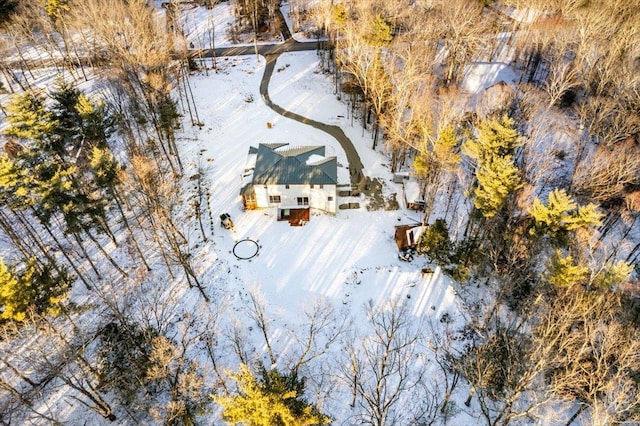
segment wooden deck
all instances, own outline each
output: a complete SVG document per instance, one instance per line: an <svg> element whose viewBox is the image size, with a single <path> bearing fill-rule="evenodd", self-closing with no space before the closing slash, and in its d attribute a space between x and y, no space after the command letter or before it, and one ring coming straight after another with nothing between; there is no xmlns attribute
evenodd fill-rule
<svg viewBox="0 0 640 426"><path fill-rule="evenodd" d="M310 220L310 208L302 208L298 209L280 209L279 214L278 220L281 221L288 220L291 226L301 226Z"/></svg>

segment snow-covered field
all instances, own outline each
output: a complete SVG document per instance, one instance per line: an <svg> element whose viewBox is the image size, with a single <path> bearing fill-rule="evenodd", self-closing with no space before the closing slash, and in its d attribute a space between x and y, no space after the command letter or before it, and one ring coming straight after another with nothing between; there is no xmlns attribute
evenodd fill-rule
<svg viewBox="0 0 640 426"><path fill-rule="evenodd" d="M217 230L209 251L210 262L220 258L231 267L228 284L240 290L258 286L274 310L296 317L299 307L319 297L326 297L338 304L347 304L356 316L361 316L360 307L370 299L379 304L393 300L406 299L414 315L437 315L455 308L455 299L448 280L438 272L432 277L422 277L420 271L422 258L411 264L399 261L393 236L394 225L407 222L406 211L367 211L363 206L358 210L341 210L335 217L316 213L304 227L290 227L287 222L276 222L275 210L243 211L239 193L241 176L249 147L260 143L283 142L293 145L326 145L330 154L339 157L339 183L348 184L345 154L334 139L318 130L278 115L266 106L257 93L265 61L252 56L223 60L219 74L195 75L191 79L201 120L206 124L201 130L188 124L184 134L184 152L191 156L194 166L201 151L207 162L207 178L211 185L213 217L229 211L235 223L235 230ZM337 116L345 114L345 105L338 102L332 92L329 78L317 73L317 59L314 52L289 54L280 58L277 66L288 65L281 73L275 73L270 88L271 99L282 107L321 122L341 125L360 153L367 174L389 180L390 176L383 166L385 158L368 148L370 136L361 137L362 129L350 126L346 120ZM246 238L258 241L261 248L258 256L249 261L236 259L231 251L235 242ZM398 190L393 183L386 191ZM253 96L254 102L246 103L248 96ZM354 287L355 276L361 284ZM208 260L201 263L206 270ZM270 129L266 122L274 123Z"/></svg>
<svg viewBox="0 0 640 426"><path fill-rule="evenodd" d="M195 169L199 159L206 169L206 180L210 185L213 217L229 212L235 224L235 230L216 229L213 239L202 246L197 259L203 282L216 287L218 292L232 298L237 309L246 308L248 291L262 293L268 311L276 320L271 327L273 340L284 349L286 342L278 341L286 329L298 324L303 311L319 300L327 301L352 318L354 330L361 329L366 321L365 305L371 300L375 306L404 302L416 319L438 319L446 312L454 318L459 315L457 301L450 280L437 269L434 274L420 274L426 260L419 258L410 263L398 260L394 236L394 225L410 222L406 211L367 211L362 202L359 210L340 210L335 217L316 213L304 227L292 227L286 222L277 222L274 210L243 211L239 193L242 173L249 147L259 143L284 142L293 145L327 145L329 153L339 158L339 183L348 184L346 157L339 144L323 132L278 115L266 106L258 92L265 60L254 56L219 60L220 73L194 74L191 79L200 118L204 125L201 130L186 123L181 139L183 155ZM283 55L276 66L285 70L275 74L270 86L271 99L278 105L315 120L341 126L357 148L368 175L389 181L386 193L400 190L390 180L384 157L369 148L369 133L362 137L362 128L351 126L344 117L346 106L337 101L331 87L330 77L317 73L317 58L314 52ZM248 238L259 242L259 254L251 260L238 260L232 252L235 242ZM348 404L328 408L333 415L348 415ZM331 350L340 351L341 347L337 345Z"/></svg>

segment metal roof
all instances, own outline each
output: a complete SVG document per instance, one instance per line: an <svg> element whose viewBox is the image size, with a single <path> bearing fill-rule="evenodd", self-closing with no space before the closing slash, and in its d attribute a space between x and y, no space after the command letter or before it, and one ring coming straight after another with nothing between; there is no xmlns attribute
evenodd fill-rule
<svg viewBox="0 0 640 426"><path fill-rule="evenodd" d="M337 184L337 157L326 157L322 160L307 164L307 160L312 156L325 156L325 146L307 146L291 147L287 144L259 144L252 181L252 185L269 184L273 185L280 184L291 184L295 185L306 184Z"/></svg>

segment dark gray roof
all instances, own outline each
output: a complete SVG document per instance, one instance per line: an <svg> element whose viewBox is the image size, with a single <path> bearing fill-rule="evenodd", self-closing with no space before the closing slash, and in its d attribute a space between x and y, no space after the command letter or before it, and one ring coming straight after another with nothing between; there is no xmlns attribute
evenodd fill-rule
<svg viewBox="0 0 640 426"><path fill-rule="evenodd" d="M266 184L337 184L337 162L336 157L326 157L322 160L308 165L307 161L312 155L325 156L325 146L305 146L285 148L288 144L259 144L252 182L253 185Z"/></svg>

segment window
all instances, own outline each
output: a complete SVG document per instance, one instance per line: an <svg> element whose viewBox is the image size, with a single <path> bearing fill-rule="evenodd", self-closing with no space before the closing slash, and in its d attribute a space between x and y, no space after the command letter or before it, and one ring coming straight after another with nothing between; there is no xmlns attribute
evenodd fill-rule
<svg viewBox="0 0 640 426"><path fill-rule="evenodd" d="M269 203L272 204L281 203L281 199L280 195L272 195L270 196L269 197Z"/></svg>
<svg viewBox="0 0 640 426"><path fill-rule="evenodd" d="M333 196L329 196L328 199L328 201L331 201L329 202L333 201Z"/></svg>
<svg viewBox="0 0 640 426"><path fill-rule="evenodd" d="M310 188L313 189L314 188L314 184L310 184Z"/></svg>
<svg viewBox="0 0 640 426"><path fill-rule="evenodd" d="M300 205L309 205L309 198L307 197L297 197L297 204Z"/></svg>
<svg viewBox="0 0 640 426"><path fill-rule="evenodd" d="M320 184L319 187L321 189L323 189L323 184Z"/></svg>
<svg viewBox="0 0 640 426"><path fill-rule="evenodd" d="M286 184L285 187L285 189L290 189L290 185L288 184Z"/></svg>

